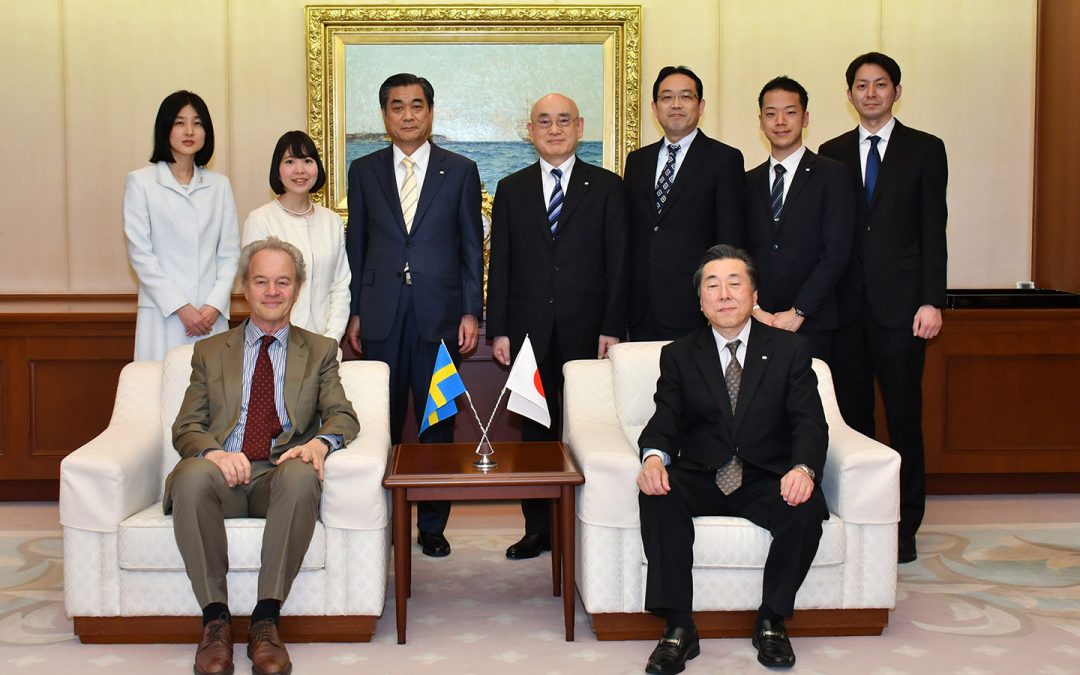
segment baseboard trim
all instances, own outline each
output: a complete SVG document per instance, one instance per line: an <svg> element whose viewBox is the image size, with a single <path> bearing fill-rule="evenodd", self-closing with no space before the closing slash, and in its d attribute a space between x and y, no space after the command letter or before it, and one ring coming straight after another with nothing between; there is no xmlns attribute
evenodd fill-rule
<svg viewBox="0 0 1080 675"><path fill-rule="evenodd" d="M888 624L889 609L836 609L796 610L793 616L785 622L789 635L795 637L846 636L879 636ZM656 640L666 627L663 619L646 613L599 613L589 615L592 629L598 640L605 641L628 640ZM699 635L708 638L751 637L757 611L744 611L710 612L694 612L694 619Z"/></svg>
<svg viewBox="0 0 1080 675"><path fill-rule="evenodd" d="M82 643L105 644L152 644L156 643L195 644L199 642L202 633L201 616L134 616L130 617L74 617L74 631ZM321 616L293 615L280 618L280 633L285 643L340 642L369 642L374 634L377 617L363 615L341 616ZM232 629L235 642L245 642L249 623L249 616L233 616Z"/></svg>

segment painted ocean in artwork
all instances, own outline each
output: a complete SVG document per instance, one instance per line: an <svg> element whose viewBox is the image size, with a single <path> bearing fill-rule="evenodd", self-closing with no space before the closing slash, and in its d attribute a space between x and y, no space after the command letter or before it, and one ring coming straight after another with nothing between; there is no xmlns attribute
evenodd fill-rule
<svg viewBox="0 0 1080 675"><path fill-rule="evenodd" d="M528 141L485 141L471 142L441 141L436 139L436 144L443 148L470 158L478 164L482 184L487 193L494 194L498 181L507 176L537 161L538 156L533 146ZM386 147L387 143L383 141L348 140L346 146L346 168L356 158ZM582 141L577 147L577 154L582 160L603 167L603 141Z"/></svg>

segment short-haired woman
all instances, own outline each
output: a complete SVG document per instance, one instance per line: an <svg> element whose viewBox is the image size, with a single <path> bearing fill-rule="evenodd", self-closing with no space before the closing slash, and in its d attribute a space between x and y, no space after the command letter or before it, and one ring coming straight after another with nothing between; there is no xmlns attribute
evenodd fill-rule
<svg viewBox="0 0 1080 675"><path fill-rule="evenodd" d="M232 289L239 255L239 234L234 197L228 177L205 169L214 151L214 131L207 104L191 91L176 91L161 102L155 123L152 165L129 173L126 179L123 212L129 258L139 280L135 351L135 360L161 360L169 349L227 329Z"/></svg>
<svg viewBox="0 0 1080 675"><path fill-rule="evenodd" d="M324 335L340 342L349 319L351 274L344 246L344 224L334 211L311 202L311 193L318 191L326 182L325 170L313 140L303 131L288 131L278 141L270 163L269 183L277 198L251 212L243 226L243 245L273 235L296 246L303 254L307 269L308 282L301 288L292 312L292 323L307 330Z"/></svg>

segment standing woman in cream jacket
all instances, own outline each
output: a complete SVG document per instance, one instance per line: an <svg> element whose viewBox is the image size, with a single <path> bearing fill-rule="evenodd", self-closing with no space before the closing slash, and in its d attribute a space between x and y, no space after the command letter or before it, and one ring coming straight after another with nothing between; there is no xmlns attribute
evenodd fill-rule
<svg viewBox="0 0 1080 675"><path fill-rule="evenodd" d="M227 177L205 169L214 151L214 130L206 103L197 95L188 91L177 91L163 99L155 120L152 165L127 174L124 201L124 226L130 262L139 279L135 360L160 360L173 348L228 329L230 297L239 257L239 235L233 192Z"/></svg>
<svg viewBox="0 0 1080 675"><path fill-rule="evenodd" d="M309 197L326 183L325 170L313 140L303 131L288 131L280 138L273 153L269 173L269 185L279 197L249 213L243 229L243 244L273 236L293 244L303 253L307 270L308 281L302 286L291 314L292 323L302 328L331 338L340 343L349 318L351 273L344 247L344 228L342 220L334 211L313 203Z"/></svg>

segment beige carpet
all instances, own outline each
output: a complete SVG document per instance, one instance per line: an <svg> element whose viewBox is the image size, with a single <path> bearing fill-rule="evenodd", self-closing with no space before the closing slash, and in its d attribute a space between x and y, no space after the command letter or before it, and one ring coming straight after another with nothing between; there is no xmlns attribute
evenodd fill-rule
<svg viewBox="0 0 1080 675"><path fill-rule="evenodd" d="M909 675L1022 673L1026 675L1080 674L1080 496L933 498L919 539L920 561L901 567L898 604L883 637L795 639L798 661L792 673ZM516 538L520 517L512 505L477 504L457 507L448 532L455 554L441 561L414 556L414 584L407 646L395 644L393 588L372 644L292 645L295 674L335 675L339 673L616 674L641 673L652 642L597 642L579 605L576 643L563 641L561 602L550 595L550 558L512 563L503 557L504 548ZM194 647L182 645L79 645L62 608L61 546L54 505L0 504L0 651L0 673L190 673ZM703 642L702 655L690 663L686 673L764 673L748 640L711 640ZM251 666L237 647L237 673L247 675Z"/></svg>

